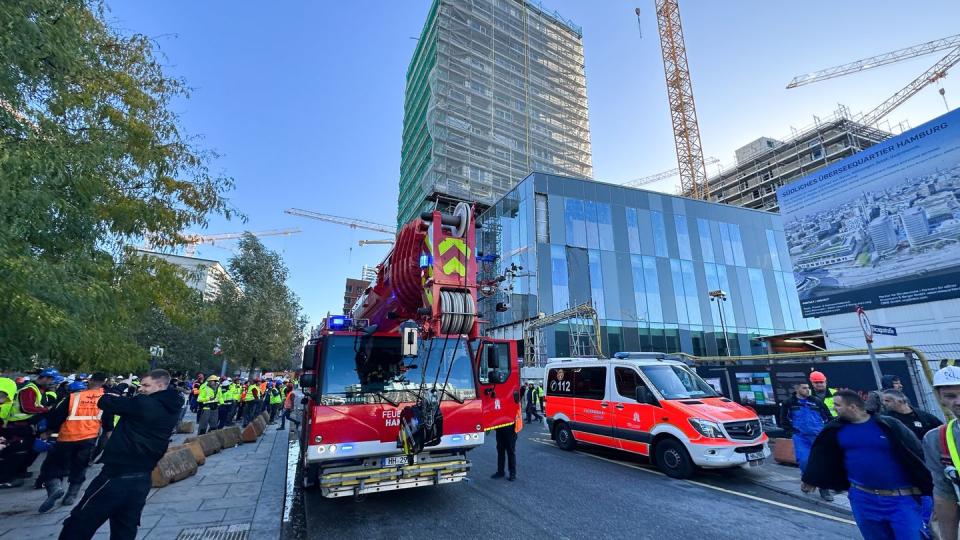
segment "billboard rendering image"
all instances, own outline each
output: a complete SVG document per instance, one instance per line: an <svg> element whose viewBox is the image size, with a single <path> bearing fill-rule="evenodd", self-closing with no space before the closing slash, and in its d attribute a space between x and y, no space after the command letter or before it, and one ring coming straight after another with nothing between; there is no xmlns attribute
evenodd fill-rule
<svg viewBox="0 0 960 540"><path fill-rule="evenodd" d="M960 297L960 110L954 110L940 117L781 187L777 193L803 314L810 317L853 312L857 305L870 309L926 302Z"/></svg>

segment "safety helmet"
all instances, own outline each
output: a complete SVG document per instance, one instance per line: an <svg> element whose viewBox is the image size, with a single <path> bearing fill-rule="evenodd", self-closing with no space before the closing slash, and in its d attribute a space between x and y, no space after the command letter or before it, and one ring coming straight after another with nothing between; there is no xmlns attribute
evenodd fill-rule
<svg viewBox="0 0 960 540"><path fill-rule="evenodd" d="M60 374L59 371L53 368L48 368L41 370L37 377L48 377L55 378L61 375Z"/></svg>
<svg viewBox="0 0 960 540"><path fill-rule="evenodd" d="M71 392L75 392L82 391L87 389L87 383L84 381L74 381L68 385L68 390Z"/></svg>
<svg viewBox="0 0 960 540"><path fill-rule="evenodd" d="M207 378L207 381L218 381L220 380L219 376L216 375L212 375Z"/></svg>
<svg viewBox="0 0 960 540"><path fill-rule="evenodd" d="M809 379L811 383L818 382L827 382L827 378L822 372L814 371L810 373Z"/></svg>
<svg viewBox="0 0 960 540"><path fill-rule="evenodd" d="M58 375L53 378L53 383L58 385L65 381L67 379L61 375Z"/></svg>
<svg viewBox="0 0 960 540"><path fill-rule="evenodd" d="M933 387L954 386L960 386L960 367L954 366L947 366L935 372L933 379Z"/></svg>

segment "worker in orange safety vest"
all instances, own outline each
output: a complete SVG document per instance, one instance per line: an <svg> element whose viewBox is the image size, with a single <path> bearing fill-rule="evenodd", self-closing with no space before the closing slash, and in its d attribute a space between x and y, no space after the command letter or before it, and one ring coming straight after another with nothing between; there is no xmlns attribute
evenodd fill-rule
<svg viewBox="0 0 960 540"><path fill-rule="evenodd" d="M72 505L79 493L86 478L86 471L90 462L90 458L102 429L109 431L113 426L112 418L103 419L103 410L98 408L97 403L104 393L103 386L106 380L106 375L102 373L95 373L86 381L76 381L69 386L70 393L48 416L48 430L58 434L57 442L48 453L41 469L40 479L46 487L48 497L41 505L39 510L42 514L52 509L58 499L63 495L63 506ZM65 497L62 482L64 477L69 477L69 485Z"/></svg>

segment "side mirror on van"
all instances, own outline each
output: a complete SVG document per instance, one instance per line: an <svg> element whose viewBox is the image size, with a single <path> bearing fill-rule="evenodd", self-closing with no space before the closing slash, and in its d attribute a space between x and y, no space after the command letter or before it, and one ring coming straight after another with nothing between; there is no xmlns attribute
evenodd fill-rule
<svg viewBox="0 0 960 540"><path fill-rule="evenodd" d="M645 386L641 385L637 386L635 390L636 394L635 398L638 403L654 405L659 407L659 403L650 390Z"/></svg>
<svg viewBox="0 0 960 540"><path fill-rule="evenodd" d="M305 389L313 388L316 383L316 374L307 372L301 375L300 382L300 388Z"/></svg>

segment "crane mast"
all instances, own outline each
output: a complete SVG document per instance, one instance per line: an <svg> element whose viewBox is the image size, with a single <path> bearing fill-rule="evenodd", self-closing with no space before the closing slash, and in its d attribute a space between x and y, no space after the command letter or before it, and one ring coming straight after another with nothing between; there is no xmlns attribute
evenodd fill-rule
<svg viewBox="0 0 960 540"><path fill-rule="evenodd" d="M707 200L706 172L689 69L686 54L678 3L678 0L655 0L656 9L669 105L677 155L682 195L701 200Z"/></svg>

